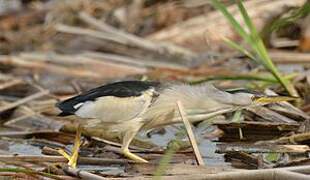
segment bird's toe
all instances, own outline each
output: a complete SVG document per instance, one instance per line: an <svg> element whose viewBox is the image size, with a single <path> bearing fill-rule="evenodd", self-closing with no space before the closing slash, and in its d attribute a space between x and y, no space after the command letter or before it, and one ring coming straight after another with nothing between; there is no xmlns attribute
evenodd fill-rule
<svg viewBox="0 0 310 180"><path fill-rule="evenodd" d="M123 154L128 158L137 162L144 163L148 163L148 161L132 153L127 149L125 150L123 150Z"/></svg>

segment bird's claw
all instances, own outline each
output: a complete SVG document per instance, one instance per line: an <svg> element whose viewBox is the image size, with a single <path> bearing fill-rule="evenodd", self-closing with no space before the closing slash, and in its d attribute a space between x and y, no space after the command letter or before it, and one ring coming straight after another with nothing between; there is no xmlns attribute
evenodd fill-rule
<svg viewBox="0 0 310 180"><path fill-rule="evenodd" d="M75 139L73 149L72 147L72 152L71 156L62 149L58 149L57 152L63 156L67 159L69 160L68 165L73 168L76 168L77 164L79 150L81 143L80 141L81 137L81 130L80 126L78 126Z"/></svg>

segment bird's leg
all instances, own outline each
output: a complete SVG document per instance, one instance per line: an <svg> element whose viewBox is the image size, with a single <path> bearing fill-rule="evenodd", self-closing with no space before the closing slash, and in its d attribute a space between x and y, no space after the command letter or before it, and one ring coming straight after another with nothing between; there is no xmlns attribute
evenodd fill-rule
<svg viewBox="0 0 310 180"><path fill-rule="evenodd" d="M140 162L147 163L148 161L134 154L129 151L129 146L131 142L135 136L137 134L138 130L132 131L133 130L126 132L124 136L123 137L122 149L122 153L128 158L133 160L137 162Z"/></svg>
<svg viewBox="0 0 310 180"><path fill-rule="evenodd" d="M59 149L58 152L59 153L65 157L65 158L69 160L68 165L73 168L76 168L78 158L78 154L81 143L80 141L81 137L81 129L80 124L77 128L76 135L73 148L72 147L72 152L71 156L66 153L63 149Z"/></svg>

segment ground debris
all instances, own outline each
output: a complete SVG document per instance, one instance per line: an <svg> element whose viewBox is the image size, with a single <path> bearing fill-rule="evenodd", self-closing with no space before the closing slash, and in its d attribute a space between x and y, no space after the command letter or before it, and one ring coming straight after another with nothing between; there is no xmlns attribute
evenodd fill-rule
<svg viewBox="0 0 310 180"><path fill-rule="evenodd" d="M242 179L241 177L250 179L295 178L308 178L304 171L309 171L309 167L290 167L310 164L309 152L310 138L310 111L309 30L309 15L298 14L299 7L306 7L305 0L285 1L244 1L245 6L257 29L261 30L271 58L280 70L283 77L292 82L301 97L295 102L282 102L244 109L237 114L227 113L202 122L197 122L192 126L199 150L207 166L196 166L192 148L187 140L183 126L175 125L140 133L129 149L151 162L148 164L135 163L123 156L119 138L110 138L111 134L105 132L105 126L101 129L84 128L78 162L78 169L72 169L66 166L67 160L56 151L61 148L70 155L74 140L77 123L84 120L74 117L58 117L59 111L55 106L56 103L105 83L123 80L143 80L178 81L195 84L203 82L210 82L222 89L231 89L243 87L270 95L287 95L285 89L279 85L278 80L247 56L231 50L223 42L223 37L229 38L243 46L244 43L223 17L206 1L190 1L186 0L172 1L136 0L129 1L123 0L104 1L96 0L14 0L6 1L0 0L0 179L10 177L18 179L153 179L163 157L169 153L168 145L179 139L179 149L173 153L170 162L161 175L166 179ZM240 21L240 14L232 2L224 2L225 5L233 5L228 8ZM239 169L260 169L256 171L245 171ZM278 167L289 167L286 169L270 169Z"/></svg>

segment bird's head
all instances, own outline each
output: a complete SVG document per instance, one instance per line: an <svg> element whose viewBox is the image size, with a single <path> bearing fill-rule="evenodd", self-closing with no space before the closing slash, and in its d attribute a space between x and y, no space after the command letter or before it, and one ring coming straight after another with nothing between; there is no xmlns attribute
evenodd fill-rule
<svg viewBox="0 0 310 180"><path fill-rule="evenodd" d="M244 102L244 105L249 106L260 106L272 103L275 103L285 101L293 101L299 98L297 97L287 96L269 95L264 94L259 92L242 89L236 89L232 90L228 90L227 92L234 94L234 98L240 102Z"/></svg>

